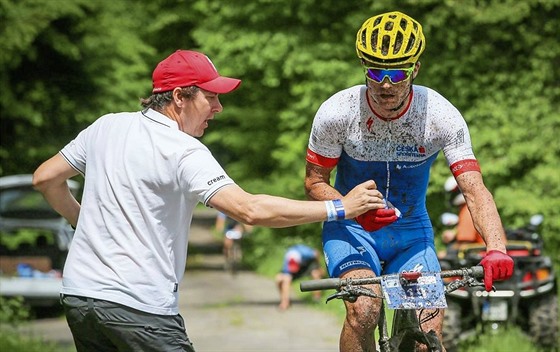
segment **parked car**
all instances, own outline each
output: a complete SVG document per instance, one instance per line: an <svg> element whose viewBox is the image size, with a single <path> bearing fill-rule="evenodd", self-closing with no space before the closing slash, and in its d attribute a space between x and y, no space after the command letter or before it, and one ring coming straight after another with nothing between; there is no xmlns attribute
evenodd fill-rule
<svg viewBox="0 0 560 352"><path fill-rule="evenodd" d="M62 271L74 231L68 222L55 211L45 200L42 195L32 187L32 174L22 174L0 177L0 294L4 297L10 297L21 296L30 306L45 307L57 305L62 282ZM80 188L79 183L69 179L68 184L72 193L77 196Z"/></svg>

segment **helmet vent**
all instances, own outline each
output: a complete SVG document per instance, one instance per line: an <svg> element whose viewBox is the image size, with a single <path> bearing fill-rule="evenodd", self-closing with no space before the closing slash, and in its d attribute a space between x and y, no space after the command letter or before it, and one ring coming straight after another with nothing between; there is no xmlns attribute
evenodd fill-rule
<svg viewBox="0 0 560 352"><path fill-rule="evenodd" d="M383 36L382 48L382 53L383 55L387 55L389 51L389 47L391 42L391 39L389 35L384 35L386 36Z"/></svg>
<svg viewBox="0 0 560 352"><path fill-rule="evenodd" d="M400 50L402 46L403 42L403 34L400 32L399 31L396 35L396 39L394 43L393 52L393 54L397 54ZM409 50L407 47L407 51Z"/></svg>
<svg viewBox="0 0 560 352"><path fill-rule="evenodd" d="M400 22L400 26L403 31L406 30L407 25L407 21L403 18L401 18Z"/></svg>
<svg viewBox="0 0 560 352"><path fill-rule="evenodd" d="M377 52L377 43L379 30L377 29L375 29L372 33L370 37L371 41L371 48L373 52ZM365 40L366 32L366 31L363 32L364 38L364 44L366 40L366 38Z"/></svg>
<svg viewBox="0 0 560 352"><path fill-rule="evenodd" d="M416 39L414 35L411 34L407 45L406 50L407 53L411 51L413 49L415 42Z"/></svg>

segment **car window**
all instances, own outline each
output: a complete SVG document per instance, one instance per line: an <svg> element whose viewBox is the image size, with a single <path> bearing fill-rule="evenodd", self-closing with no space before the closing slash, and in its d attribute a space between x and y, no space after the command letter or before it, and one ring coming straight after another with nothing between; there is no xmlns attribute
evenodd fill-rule
<svg viewBox="0 0 560 352"><path fill-rule="evenodd" d="M24 218L29 219L55 219L60 218L60 215L54 211L41 194L35 190L30 186L27 187L24 186L2 190L0 193L0 216L3 218L15 218L20 219Z"/></svg>

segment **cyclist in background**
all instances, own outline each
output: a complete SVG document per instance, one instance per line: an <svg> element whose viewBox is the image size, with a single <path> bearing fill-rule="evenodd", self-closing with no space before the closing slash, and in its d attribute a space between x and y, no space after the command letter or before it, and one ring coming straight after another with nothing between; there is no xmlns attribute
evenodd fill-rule
<svg viewBox="0 0 560 352"><path fill-rule="evenodd" d="M241 223L221 212L218 212L216 219L215 228L217 232L223 235L223 251L226 267L229 261L229 257L235 240L241 240L244 235L252 232L254 226L246 225Z"/></svg>
<svg viewBox="0 0 560 352"><path fill-rule="evenodd" d="M505 253L504 232L499 215L491 194L484 185L480 167L472 150L469 132L464 119L454 106L442 96L430 88L412 84L421 67L419 59L427 44L420 23L402 12L391 12L373 16L364 22L356 35L356 51L364 74L365 84L354 86L336 93L322 104L315 115L308 145L305 185L309 199L325 200L338 198L367 178L372 178L385 198L387 209L373 210L355 218L335 223L323 223L323 247L330 277L362 277L413 270L440 271L434 243L434 234L425 204L430 168L441 150L444 154L451 171L462 191L472 215L474 224L485 240L487 253L481 264L485 270L485 289L491 290L493 281L507 279L513 272L513 260ZM360 296L354 304L345 300L346 314L340 340L340 351L370 351L375 344L373 332L379 318L380 300ZM425 331L435 330L441 339L443 314L436 314L435 318L421 325ZM330 185L331 172L337 169L334 187Z"/></svg>
<svg viewBox="0 0 560 352"><path fill-rule="evenodd" d="M319 261L319 252L315 249L309 246L302 244L298 244L289 247L285 253L281 270L276 276L276 282L280 295L279 310L287 310L290 306L290 290L292 281L309 275L314 280L321 279L324 275L324 271L321 267ZM321 292L316 290L313 294L315 300L321 299Z"/></svg>

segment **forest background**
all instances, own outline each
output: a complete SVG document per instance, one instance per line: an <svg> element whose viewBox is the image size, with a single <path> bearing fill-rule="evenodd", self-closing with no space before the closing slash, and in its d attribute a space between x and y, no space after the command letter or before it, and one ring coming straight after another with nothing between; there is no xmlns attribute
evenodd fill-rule
<svg viewBox="0 0 560 352"><path fill-rule="evenodd" d="M58 151L82 129L105 113L140 110L139 98L151 95L151 74L156 64L177 49L193 49L208 53L222 74L243 79L242 88L221 98L225 111L215 117L202 140L234 179L248 191L304 199L305 153L312 120L321 102L339 90L365 81L354 51L355 33L363 21L374 14L392 10L401 10L421 22L428 42L416 84L429 86L447 97L463 114L470 127L474 150L482 167L486 184L493 194L506 227L513 228L526 224L532 214L544 214L542 231L546 251L559 265L560 235L560 144L558 135L560 123L560 0L378 0L374 1L352 0L135 0L0 0L0 176L32 172L40 163ZM320 223L284 229L259 228L252 238L247 260L255 265L265 258L271 247L304 241L320 247ZM437 234L441 229L439 215L448 209L443 185L450 172L441 154L433 167L427 202Z"/></svg>

